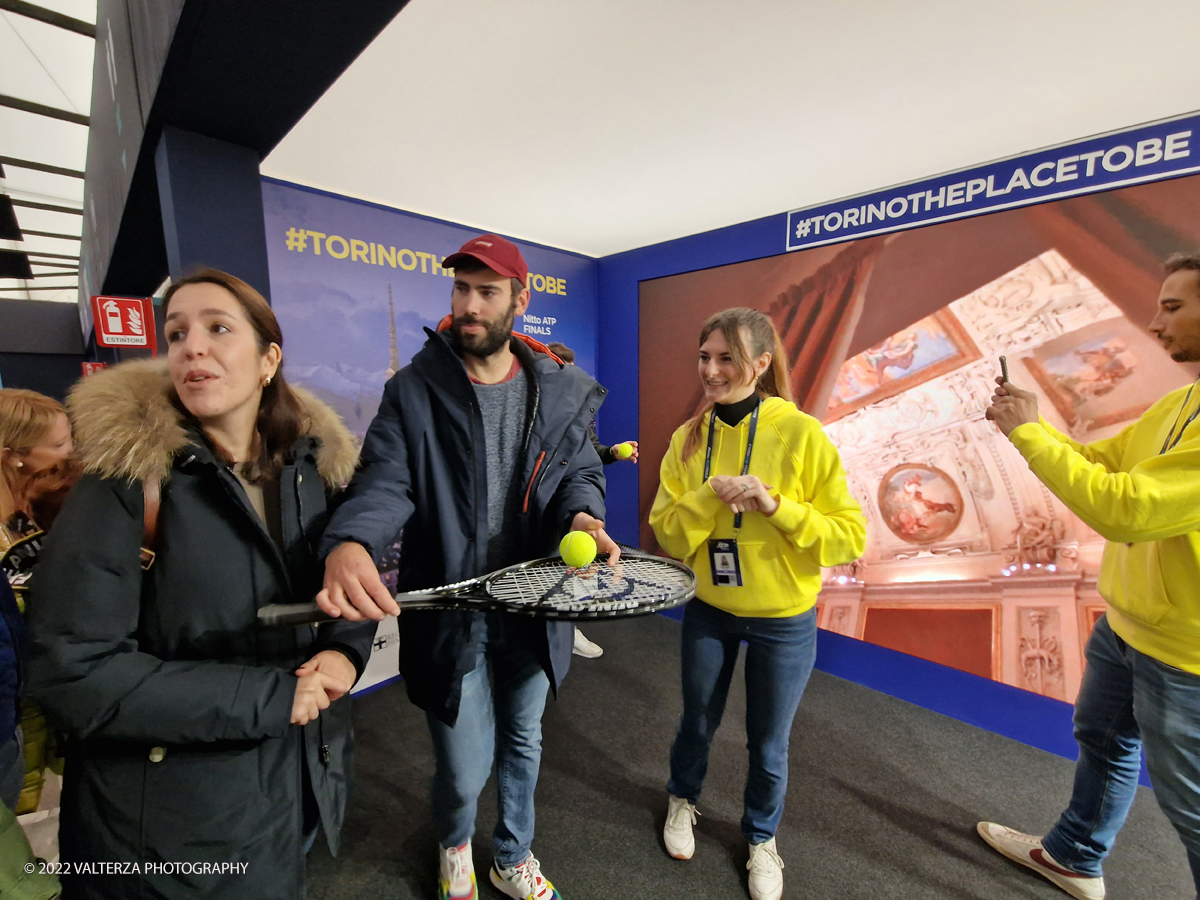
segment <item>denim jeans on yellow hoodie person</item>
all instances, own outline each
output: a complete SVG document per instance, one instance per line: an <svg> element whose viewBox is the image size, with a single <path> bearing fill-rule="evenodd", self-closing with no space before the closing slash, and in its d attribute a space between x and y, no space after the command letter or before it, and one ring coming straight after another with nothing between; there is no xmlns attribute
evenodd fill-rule
<svg viewBox="0 0 1200 900"><path fill-rule="evenodd" d="M1112 438L1082 446L1043 421L1015 427L1009 437L1034 474L1080 518L1108 540L1097 585L1109 608L1094 630L1087 649L1088 665L1075 710L1075 734L1081 748L1070 805L1043 844L1056 861L1082 874L1097 876L1134 799L1142 746L1157 800L1185 843L1197 891L1200 896L1200 680L1200 417L1184 428L1178 443L1164 451L1200 403L1200 392L1182 388L1165 396L1137 421Z"/></svg>
<svg viewBox="0 0 1200 900"><path fill-rule="evenodd" d="M742 828L748 842L758 844L773 837L782 813L787 781L787 753L792 721L817 653L814 604L821 588L821 567L847 563L859 557L865 548L866 528L861 510L849 491L839 455L817 421L778 397L762 400L749 471L767 485L779 505L774 514L746 513L737 537L743 587L713 586L707 539L733 537L734 515L702 477L710 419L704 418L700 447L685 460L681 454L688 426L677 429L661 467L659 491L649 518L659 543L671 555L697 571L697 599L687 606L682 633L684 711L672 750L669 792L695 803L702 788L709 748L720 721L740 642L746 640L747 727L750 764ZM749 415L733 427L716 418L711 475L741 475L749 432Z"/></svg>

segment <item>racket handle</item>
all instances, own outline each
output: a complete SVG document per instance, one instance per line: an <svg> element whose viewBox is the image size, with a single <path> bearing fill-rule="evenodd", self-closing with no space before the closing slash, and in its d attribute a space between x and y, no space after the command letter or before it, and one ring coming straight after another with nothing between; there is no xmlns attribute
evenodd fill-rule
<svg viewBox="0 0 1200 900"><path fill-rule="evenodd" d="M315 603L298 603L296 604L274 604L260 608L257 613L258 620L260 624L268 627L277 626L308 624L333 620Z"/></svg>

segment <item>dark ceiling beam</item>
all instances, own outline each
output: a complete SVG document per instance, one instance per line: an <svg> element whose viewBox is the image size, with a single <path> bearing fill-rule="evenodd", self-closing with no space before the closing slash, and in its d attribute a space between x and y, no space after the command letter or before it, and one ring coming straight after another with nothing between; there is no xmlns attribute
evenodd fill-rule
<svg viewBox="0 0 1200 900"><path fill-rule="evenodd" d="M0 94L0 106L6 107L38 115L57 119L89 127L90 121L89 116L13 97L8 95Z"/></svg>
<svg viewBox="0 0 1200 900"><path fill-rule="evenodd" d="M0 9L8 11L67 30L95 39L96 31L95 25L36 5L22 0L0 0Z"/></svg>
<svg viewBox="0 0 1200 900"><path fill-rule="evenodd" d="M81 236L25 229L21 229L24 236L34 236L61 239L79 242L81 240Z"/></svg>
<svg viewBox="0 0 1200 900"><path fill-rule="evenodd" d="M96 199L96 222L85 221L84 252L86 279L95 292L150 295L169 273L155 160L163 129L168 126L251 150L263 160L401 10L408 0L357 0L350 15L345 0L172 0L149 6L165 19L153 33L170 35L158 55L151 55L118 85L115 103L108 84L97 77L93 88L92 119L87 170L88 195ZM113 0L101 0L97 21L118 23L122 7ZM132 108L146 110L139 144L130 147ZM133 21L134 47L146 45L150 32L141 26ZM141 85L141 91L121 101L121 83ZM117 133L113 106L120 102L124 131ZM178 7L178 18L170 19L163 10ZM123 58L119 46L115 57L120 64Z"/></svg>
<svg viewBox="0 0 1200 900"><path fill-rule="evenodd" d="M78 262L80 258L77 256L44 252L32 250L28 250L27 253L31 258L35 257L40 258L58 259Z"/></svg>
<svg viewBox="0 0 1200 900"><path fill-rule="evenodd" d="M70 285L56 285L17 287L0 287L0 291L5 292L39 292L69 290L78 290L79 284L74 284Z"/></svg>
<svg viewBox="0 0 1200 900"><path fill-rule="evenodd" d="M9 165L15 168L21 168L81 179L85 178L85 172L12 157L0 155L0 165ZM1 4L5 0L0 0Z"/></svg>
<svg viewBox="0 0 1200 900"><path fill-rule="evenodd" d="M0 239L5 240L19 241L23 240L22 231L16 218L15 209L12 204L11 200L7 194L0 194Z"/></svg>
<svg viewBox="0 0 1200 900"><path fill-rule="evenodd" d="M28 201L16 198L10 198L13 205L19 207L83 216L83 212L82 208L77 208L41 203L33 201Z"/></svg>

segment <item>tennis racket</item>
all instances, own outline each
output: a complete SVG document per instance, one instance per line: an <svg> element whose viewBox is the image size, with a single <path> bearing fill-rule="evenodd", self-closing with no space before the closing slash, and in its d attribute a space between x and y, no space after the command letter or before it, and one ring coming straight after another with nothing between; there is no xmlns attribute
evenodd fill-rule
<svg viewBox="0 0 1200 900"><path fill-rule="evenodd" d="M682 605L695 595L696 577L691 569L676 561L622 549L622 555L614 567L602 556L589 566L579 569L569 568L560 557L545 558L514 565L480 577L423 591L396 594L395 599L402 610L427 609L463 609L479 611L503 611L558 620L604 619L647 615ZM314 603L268 605L258 610L259 623L267 626L296 625L333 620Z"/></svg>

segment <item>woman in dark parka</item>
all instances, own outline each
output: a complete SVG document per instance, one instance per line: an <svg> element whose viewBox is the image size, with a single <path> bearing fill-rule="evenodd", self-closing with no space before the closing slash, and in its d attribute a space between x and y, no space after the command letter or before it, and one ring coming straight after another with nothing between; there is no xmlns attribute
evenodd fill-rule
<svg viewBox="0 0 1200 900"><path fill-rule="evenodd" d="M60 838L65 898L301 898L304 894L304 855L320 823L335 853L347 796L353 754L348 692L368 660L374 627L342 623L282 629L259 628L255 611L266 604L309 600L321 585L314 551L327 517L327 497L350 478L357 456L350 436L332 409L282 380L279 324L262 296L236 277L209 270L172 285L164 301L167 362L130 362L90 377L75 388L68 403L85 472L61 512L39 563L30 618L32 692L53 722L67 733ZM157 522L156 557L145 571L138 559L146 522ZM162 495L157 515L152 514L154 493Z"/></svg>

